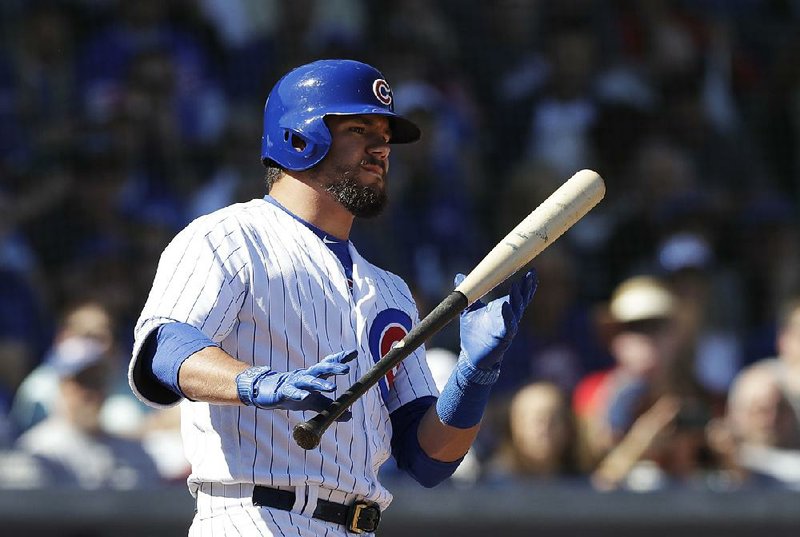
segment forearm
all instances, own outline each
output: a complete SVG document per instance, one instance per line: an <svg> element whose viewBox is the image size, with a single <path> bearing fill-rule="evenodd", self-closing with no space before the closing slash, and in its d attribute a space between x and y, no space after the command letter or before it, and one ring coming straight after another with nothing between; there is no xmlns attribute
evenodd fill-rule
<svg viewBox="0 0 800 537"><path fill-rule="evenodd" d="M241 404L237 391L236 375L249 368L248 364L238 361L223 350L196 327L185 323L173 322L161 326L150 334L143 348L141 358L143 369L149 377L181 398L219 404Z"/></svg>
<svg viewBox="0 0 800 537"><path fill-rule="evenodd" d="M475 425L469 428L464 429L448 425L442 422L436 410L436 404L428 409L421 421L417 432L417 436L421 449L431 458L443 462L453 462L463 458L472 445L477 435L480 425Z"/></svg>
<svg viewBox="0 0 800 537"><path fill-rule="evenodd" d="M452 442L435 423L427 425L423 429L431 428L428 433L422 433L427 438L426 442L434 444L429 450L442 459L432 456L421 446L419 431L423 428L422 423L432 415L434 420L439 421L434 410L436 398L428 396L413 400L390 414L393 429L392 442L392 451L399 468L406 472L425 487L433 487L452 475L462 461L460 456L450 457L450 453L459 450L449 448L453 447Z"/></svg>
<svg viewBox="0 0 800 537"><path fill-rule="evenodd" d="M178 378L180 388L186 397L192 400L220 404L242 405L237 390L236 378L238 374L251 367L247 364L237 360L218 347L206 347L188 357L180 367Z"/></svg>
<svg viewBox="0 0 800 537"><path fill-rule="evenodd" d="M263 409L304 410L322 411L333 401L319 393L335 391L335 383L327 377L347 374L349 370L348 362L357 356L356 351L342 351L327 356L320 362L308 368L284 372L273 372L269 366L251 366L232 357L196 328L187 324L174 322L161 326L149 336L143 347L139 366L142 385L148 385L154 394L149 399L163 404L173 404L182 398L216 404L256 406ZM338 420L349 420L351 415L347 410Z"/></svg>

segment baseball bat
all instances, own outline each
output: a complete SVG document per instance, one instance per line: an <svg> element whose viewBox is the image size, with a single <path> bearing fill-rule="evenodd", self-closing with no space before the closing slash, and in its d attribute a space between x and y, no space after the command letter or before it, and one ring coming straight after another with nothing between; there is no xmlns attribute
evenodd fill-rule
<svg viewBox="0 0 800 537"><path fill-rule="evenodd" d="M309 420L296 425L293 431L293 438L299 446L307 450L313 449L319 444L322 435L339 416L392 369L467 307L485 295L528 263L592 209L605 196L605 185L599 174L592 170L584 169L575 174L546 199L498 243L476 266L455 289L415 326L371 368L327 408Z"/></svg>

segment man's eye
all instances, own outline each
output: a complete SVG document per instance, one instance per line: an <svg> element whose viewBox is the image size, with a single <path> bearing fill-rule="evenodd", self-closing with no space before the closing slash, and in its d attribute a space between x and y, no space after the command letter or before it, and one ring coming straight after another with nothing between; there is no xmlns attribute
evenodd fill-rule
<svg viewBox="0 0 800 537"><path fill-rule="evenodd" d="M354 126L349 128L350 131L353 132L360 134L364 134L366 131L367 130L363 127Z"/></svg>

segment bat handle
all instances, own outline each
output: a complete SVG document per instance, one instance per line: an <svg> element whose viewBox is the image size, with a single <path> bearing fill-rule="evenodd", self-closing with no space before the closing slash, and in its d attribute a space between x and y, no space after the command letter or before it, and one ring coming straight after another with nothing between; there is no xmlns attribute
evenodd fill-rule
<svg viewBox="0 0 800 537"><path fill-rule="evenodd" d="M318 446L322 436L331 424L349 408L357 399L363 395L394 367L469 305L468 300L464 294L458 291L453 291L429 314L414 327L401 342L391 349L368 371L338 398L325 409L309 420L296 425L293 430L293 438L300 447L307 450L313 449Z"/></svg>

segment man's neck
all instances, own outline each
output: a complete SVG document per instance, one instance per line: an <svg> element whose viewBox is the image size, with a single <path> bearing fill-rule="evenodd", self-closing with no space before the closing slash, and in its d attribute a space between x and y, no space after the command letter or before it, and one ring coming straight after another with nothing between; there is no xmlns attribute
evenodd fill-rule
<svg viewBox="0 0 800 537"><path fill-rule="evenodd" d="M273 185L269 193L272 197L292 213L336 238L347 241L351 230L354 216L337 201L320 185L303 181L290 175L286 175Z"/></svg>

